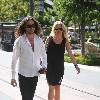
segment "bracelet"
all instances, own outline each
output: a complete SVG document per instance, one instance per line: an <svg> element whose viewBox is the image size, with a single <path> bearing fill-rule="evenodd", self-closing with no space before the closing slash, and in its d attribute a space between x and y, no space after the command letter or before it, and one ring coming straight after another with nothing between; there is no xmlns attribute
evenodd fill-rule
<svg viewBox="0 0 100 100"><path fill-rule="evenodd" d="M74 64L75 68L79 65L75 64Z"/></svg>

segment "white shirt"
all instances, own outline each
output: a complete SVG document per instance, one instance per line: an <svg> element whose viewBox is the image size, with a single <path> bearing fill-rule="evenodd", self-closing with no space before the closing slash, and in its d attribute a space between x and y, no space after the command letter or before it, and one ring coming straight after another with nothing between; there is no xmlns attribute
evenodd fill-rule
<svg viewBox="0 0 100 100"><path fill-rule="evenodd" d="M42 40L39 36L35 35L34 36L34 53L33 51L30 43L27 37L25 36L27 35L23 35L21 36L15 40L13 48L12 62L11 66L12 72L12 79L15 79L15 70L17 62L18 60L18 73L26 77L31 77L38 76L39 74L39 72L38 72L41 67L48 67L47 66L47 57L44 44ZM40 64L40 58L42 61L42 66Z"/></svg>

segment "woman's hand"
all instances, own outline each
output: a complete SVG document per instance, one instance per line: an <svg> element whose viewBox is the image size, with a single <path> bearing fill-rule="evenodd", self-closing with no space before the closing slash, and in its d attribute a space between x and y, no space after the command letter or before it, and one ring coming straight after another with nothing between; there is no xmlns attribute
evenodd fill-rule
<svg viewBox="0 0 100 100"><path fill-rule="evenodd" d="M80 69L77 64L76 66L75 64L76 71L77 69L77 74L81 73L80 72Z"/></svg>
<svg viewBox="0 0 100 100"><path fill-rule="evenodd" d="M46 74L47 70L46 68L40 68L39 73L42 74Z"/></svg>
<svg viewBox="0 0 100 100"><path fill-rule="evenodd" d="M13 87L17 86L17 83L15 79L11 79L11 84Z"/></svg>

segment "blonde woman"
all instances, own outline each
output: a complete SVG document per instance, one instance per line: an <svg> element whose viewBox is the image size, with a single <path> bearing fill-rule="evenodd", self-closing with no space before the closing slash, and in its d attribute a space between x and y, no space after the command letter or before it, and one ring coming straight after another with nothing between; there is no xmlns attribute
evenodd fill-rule
<svg viewBox="0 0 100 100"><path fill-rule="evenodd" d="M46 76L49 87L48 98L48 100L60 100L60 86L63 78L64 72L64 57L65 47L66 49L67 50L70 57L75 67L75 70L76 68L78 75L80 72L80 68L78 66L74 56L72 53L70 45L68 39L65 25L60 21L56 21L53 26L52 29L51 33L49 37L50 38L47 38L46 42L47 62L48 63L47 67L47 71Z"/></svg>

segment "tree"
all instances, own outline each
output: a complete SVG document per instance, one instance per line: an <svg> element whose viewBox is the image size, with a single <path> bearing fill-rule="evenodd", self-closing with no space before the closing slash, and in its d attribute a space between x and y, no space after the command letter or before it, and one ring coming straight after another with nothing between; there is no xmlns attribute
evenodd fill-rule
<svg viewBox="0 0 100 100"><path fill-rule="evenodd" d="M96 0L54 0L54 7L53 7L54 9L53 10L57 13L57 17L58 15L60 19L61 16L64 16L64 20L67 19L67 23L68 25L68 21L72 21L74 23L79 23L79 24L81 27L81 34L82 50L82 51L83 56L85 52L84 47L84 43L85 39L84 41L85 35L85 25L91 20L92 23L93 19L95 19L94 16L95 14L97 18L99 18L100 18L100 17L97 17L97 15L96 15L97 13L92 13L96 11L99 12L100 12L100 1L98 0L94 1ZM92 15L92 19L89 18L91 18L90 16L91 12L93 16ZM99 16L100 16L100 14L98 15ZM96 19L98 20L100 19L98 19Z"/></svg>
<svg viewBox="0 0 100 100"><path fill-rule="evenodd" d="M28 12L28 2L23 0L1 0L0 5L0 13L1 11L0 15L1 13L0 20L1 21L13 21L20 17L26 16Z"/></svg>

